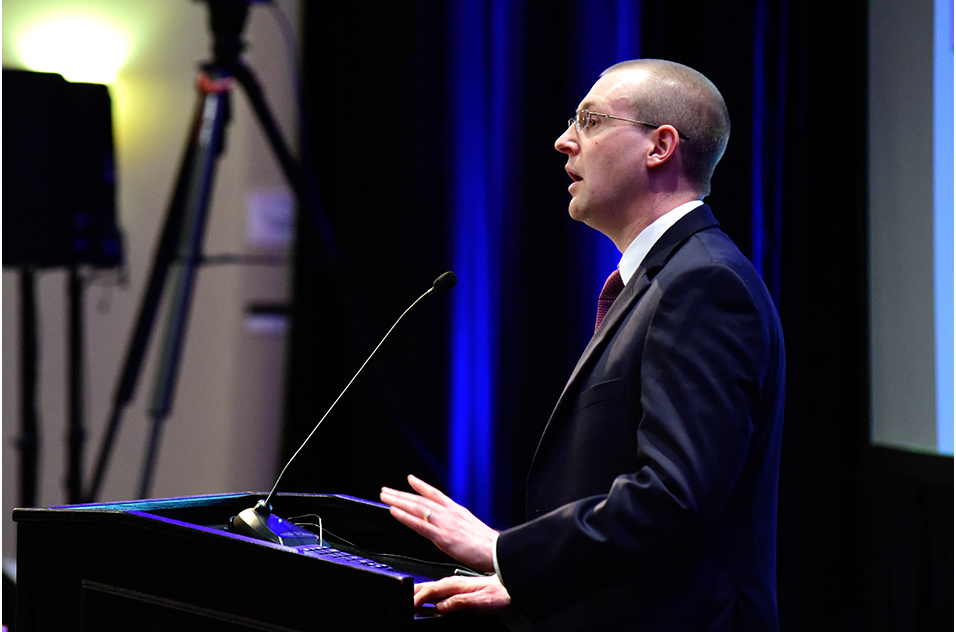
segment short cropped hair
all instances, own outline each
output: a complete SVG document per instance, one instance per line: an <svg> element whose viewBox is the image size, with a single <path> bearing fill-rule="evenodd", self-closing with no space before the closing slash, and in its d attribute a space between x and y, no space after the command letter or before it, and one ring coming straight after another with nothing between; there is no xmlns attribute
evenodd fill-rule
<svg viewBox="0 0 956 632"><path fill-rule="evenodd" d="M694 187L705 196L710 193L710 181L717 164L724 153L730 134L730 118L724 99L712 82L696 70L675 62L652 59L637 59L616 64L604 71L601 76L621 70L643 70L647 78L638 94L633 94L632 105L635 117L661 125L670 124L688 139L681 139L681 153L685 174Z"/></svg>

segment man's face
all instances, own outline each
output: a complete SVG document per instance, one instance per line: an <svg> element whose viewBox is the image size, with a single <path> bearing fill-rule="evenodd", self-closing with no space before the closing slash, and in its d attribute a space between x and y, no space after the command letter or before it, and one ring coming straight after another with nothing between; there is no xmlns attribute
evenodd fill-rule
<svg viewBox="0 0 956 632"><path fill-rule="evenodd" d="M591 115L589 126L579 132L573 123L556 141L555 148L568 156L566 170L573 181L569 188L572 198L568 207L570 216L607 235L612 240L633 221L634 211L647 187L644 161L651 142L648 128L634 123ZM634 70L611 72L597 81L577 109L627 118L640 118L629 106L636 87L643 81L643 72Z"/></svg>

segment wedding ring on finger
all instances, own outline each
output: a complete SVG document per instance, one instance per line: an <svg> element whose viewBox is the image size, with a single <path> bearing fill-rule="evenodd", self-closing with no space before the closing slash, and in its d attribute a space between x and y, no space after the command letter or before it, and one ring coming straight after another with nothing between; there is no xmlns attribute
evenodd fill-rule
<svg viewBox="0 0 956 632"><path fill-rule="evenodd" d="M430 518L433 512L430 508L426 508L424 512L423 518L425 522L430 522Z"/></svg>

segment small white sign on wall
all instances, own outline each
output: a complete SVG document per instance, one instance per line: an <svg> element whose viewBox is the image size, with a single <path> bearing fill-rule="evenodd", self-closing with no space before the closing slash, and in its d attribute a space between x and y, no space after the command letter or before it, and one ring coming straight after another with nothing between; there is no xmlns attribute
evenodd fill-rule
<svg viewBox="0 0 956 632"><path fill-rule="evenodd" d="M247 237L250 245L258 247L285 247L292 243L295 231L295 201L292 192L287 189L277 188L256 190L249 195L247 207Z"/></svg>

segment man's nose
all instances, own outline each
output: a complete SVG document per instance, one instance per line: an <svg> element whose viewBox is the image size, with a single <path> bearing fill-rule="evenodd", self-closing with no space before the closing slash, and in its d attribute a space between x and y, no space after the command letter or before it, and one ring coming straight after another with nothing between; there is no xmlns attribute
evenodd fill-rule
<svg viewBox="0 0 956 632"><path fill-rule="evenodd" d="M569 125L567 129L555 142L554 146L557 151L567 154L572 154L577 150L578 144L577 145L576 131L574 125Z"/></svg>

